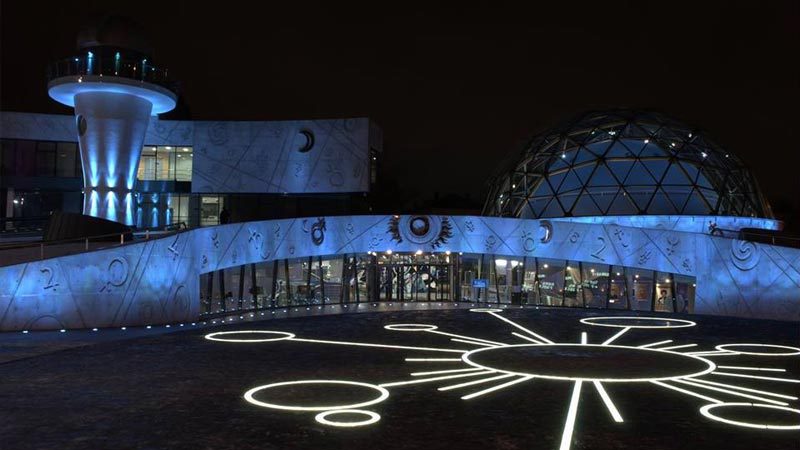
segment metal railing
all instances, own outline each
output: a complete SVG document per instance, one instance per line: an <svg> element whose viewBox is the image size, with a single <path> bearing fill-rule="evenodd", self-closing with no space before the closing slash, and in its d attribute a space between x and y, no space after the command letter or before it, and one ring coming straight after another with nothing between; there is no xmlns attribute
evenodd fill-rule
<svg viewBox="0 0 800 450"><path fill-rule="evenodd" d="M168 228L166 227L160 230L153 230L147 229L142 232L121 232L65 239L54 241L46 241L0 244L0 267L34 261L120 246L143 240L155 239L176 234L189 229L184 222L180 222Z"/></svg>
<svg viewBox="0 0 800 450"><path fill-rule="evenodd" d="M48 82L60 77L71 76L116 76L151 83L168 89L177 92L177 85L169 79L167 69L158 68L149 63L147 59L137 60L121 57L119 53L108 55L92 54L91 52L86 55L76 56L56 61L48 65L47 76Z"/></svg>

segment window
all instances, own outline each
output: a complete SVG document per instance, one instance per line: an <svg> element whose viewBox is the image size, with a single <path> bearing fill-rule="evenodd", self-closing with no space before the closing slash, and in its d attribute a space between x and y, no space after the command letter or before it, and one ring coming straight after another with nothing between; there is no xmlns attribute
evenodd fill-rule
<svg viewBox="0 0 800 450"><path fill-rule="evenodd" d="M191 177L193 153L193 148L185 146L173 146L150 146L144 147L141 156L137 173L137 179L145 181L191 181Z"/></svg>
<svg viewBox="0 0 800 450"><path fill-rule="evenodd" d="M57 146L55 162L56 166L56 177L75 177L80 176L80 172L77 154L77 145L74 143L59 142Z"/></svg>
<svg viewBox="0 0 800 450"><path fill-rule="evenodd" d="M192 171L193 151L192 147L180 147L180 149L177 153L175 164L175 179L178 181L191 181Z"/></svg>
<svg viewBox="0 0 800 450"><path fill-rule="evenodd" d="M36 163L36 176L45 176L50 177L55 176L56 154L56 144L52 142L39 142L37 146L35 159Z"/></svg>

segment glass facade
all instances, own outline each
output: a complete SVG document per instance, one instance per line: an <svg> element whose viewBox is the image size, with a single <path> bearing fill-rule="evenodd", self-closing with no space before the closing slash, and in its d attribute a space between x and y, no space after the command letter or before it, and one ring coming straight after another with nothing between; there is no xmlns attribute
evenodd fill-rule
<svg viewBox="0 0 800 450"><path fill-rule="evenodd" d="M704 133L663 115L650 112L619 110L587 113L564 125L534 138L513 166L493 181L483 211L484 215L510 217L533 218L650 214L655 215L714 215L760 217L771 218L772 214L758 187L755 179L739 158L712 142Z"/></svg>
<svg viewBox="0 0 800 450"><path fill-rule="evenodd" d="M193 148L185 146L147 146L143 148L137 173L137 179L144 181L191 181L192 164L193 154Z"/></svg>
<svg viewBox="0 0 800 450"><path fill-rule="evenodd" d="M486 303L584 308L606 308L626 310L692 313L694 306L695 278L680 275L585 262L538 258L515 259L490 255L471 254L417 253L356 254L283 260L246 265L201 275L201 296L203 300L203 313L213 315L225 311L378 301L391 302L423 302L462 301Z"/></svg>

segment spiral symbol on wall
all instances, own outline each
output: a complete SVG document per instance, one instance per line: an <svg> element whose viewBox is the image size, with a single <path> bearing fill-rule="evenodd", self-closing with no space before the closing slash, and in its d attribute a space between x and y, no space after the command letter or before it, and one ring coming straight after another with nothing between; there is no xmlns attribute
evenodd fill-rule
<svg viewBox="0 0 800 450"><path fill-rule="evenodd" d="M209 126L208 131L208 137L210 142L215 145L220 145L226 143L228 140L228 128L226 123L222 122L214 122Z"/></svg>
<svg viewBox="0 0 800 450"><path fill-rule="evenodd" d="M733 239L731 242L731 260L735 266L741 270L746 271L755 267L758 263L760 257L760 253L755 243L745 240Z"/></svg>
<svg viewBox="0 0 800 450"><path fill-rule="evenodd" d="M120 287L124 285L128 278L129 272L129 267L127 261L123 258L119 257L112 259L108 266L106 283L101 287L100 292L108 291L110 292L113 287Z"/></svg>

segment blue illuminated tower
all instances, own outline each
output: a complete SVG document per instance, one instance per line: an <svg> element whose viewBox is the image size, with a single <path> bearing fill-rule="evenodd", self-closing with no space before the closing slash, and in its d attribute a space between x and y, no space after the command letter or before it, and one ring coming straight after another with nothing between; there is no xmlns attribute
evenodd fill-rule
<svg viewBox="0 0 800 450"><path fill-rule="evenodd" d="M177 97L174 87L167 78L167 71L154 66L149 48L135 25L125 19L112 17L105 19L98 27L82 32L78 39L79 55L50 64L48 78L48 91L51 98L65 105L74 107L84 181L84 214L130 225L134 225L134 188L137 169L150 116L165 113L175 108Z"/></svg>

